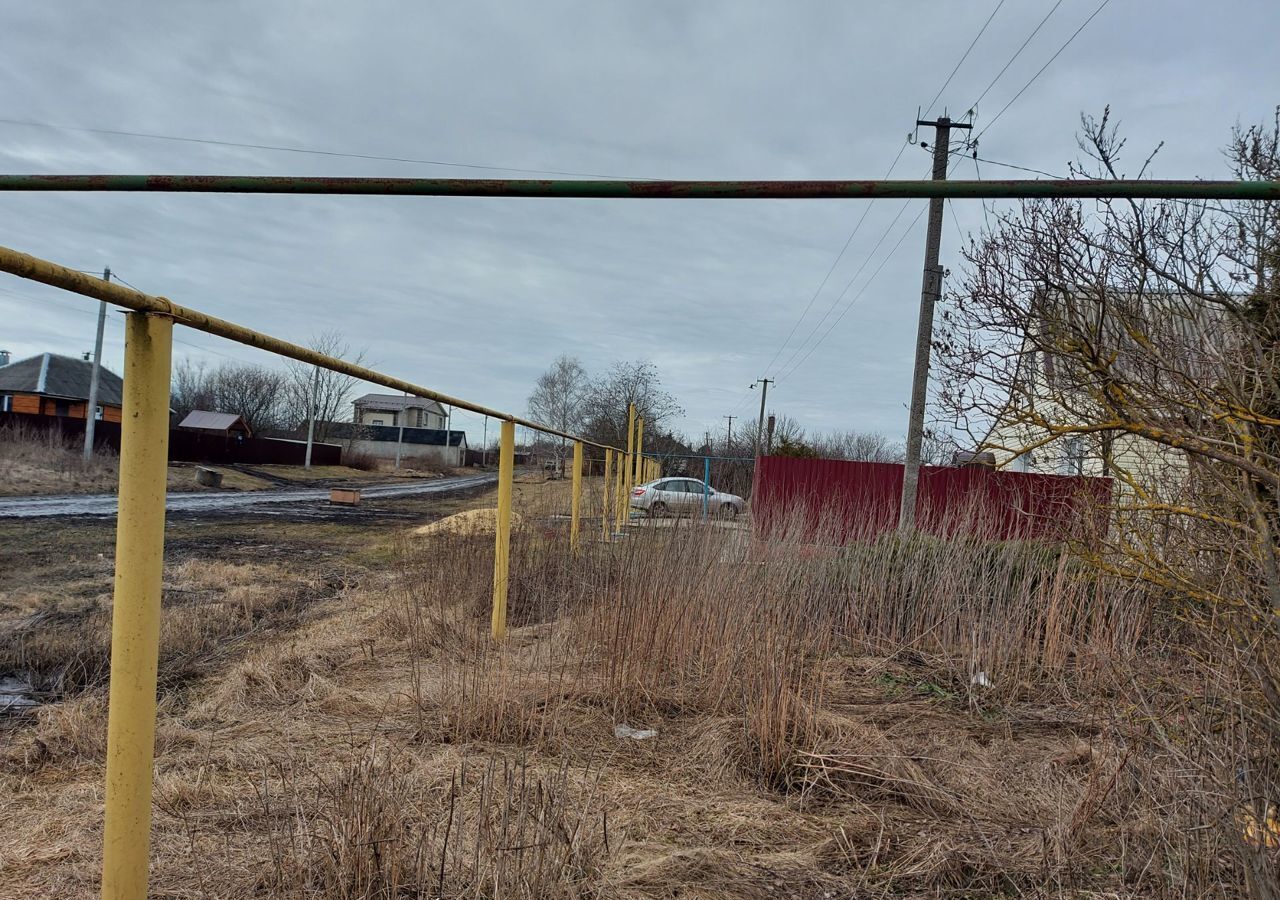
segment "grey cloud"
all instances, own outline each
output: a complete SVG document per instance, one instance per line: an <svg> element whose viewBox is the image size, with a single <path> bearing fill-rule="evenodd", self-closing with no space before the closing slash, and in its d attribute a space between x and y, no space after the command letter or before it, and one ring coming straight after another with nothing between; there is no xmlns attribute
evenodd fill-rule
<svg viewBox="0 0 1280 900"><path fill-rule="evenodd" d="M879 177L993 4L871 3L422 4L74 3L17 5L0 34L0 72L9 86L0 117L250 142L638 177ZM680 426L695 435L755 406L746 384L761 375L865 208L856 202L626 202L47 194L0 196L0 242L80 268L110 266L136 286L293 340L338 327L387 371L497 407L521 410L531 381L560 351L578 355L595 371L618 358L651 357L689 412ZM1167 137L1155 174L1221 176L1220 147L1233 123L1267 116L1277 73L1268 41L1280 19L1270 4L1113 3L982 139L982 156L1057 172L1074 156L1077 115L1112 102L1137 154ZM922 250L913 234L825 341L773 394L776 408L815 428L904 429ZM480 175L480 171L154 141L0 124L0 168L13 172L143 172ZM0 280L0 345L19 353L83 351L92 343L93 305L12 279ZM1051 3L1007 3L939 103L961 115ZM981 128L1097 5L1093 0L1068 0L978 109ZM878 202L795 338L802 339L856 271L898 208ZM981 206L957 203L944 231L944 261L955 266L961 235L981 226ZM262 354L199 335L180 334L179 356L210 350L257 361ZM909 147L896 174L916 178L927 170L926 153ZM120 365L119 324L108 329L108 359ZM879 251L884 254L914 215L914 206ZM854 296L880 261L878 254L844 299Z"/></svg>

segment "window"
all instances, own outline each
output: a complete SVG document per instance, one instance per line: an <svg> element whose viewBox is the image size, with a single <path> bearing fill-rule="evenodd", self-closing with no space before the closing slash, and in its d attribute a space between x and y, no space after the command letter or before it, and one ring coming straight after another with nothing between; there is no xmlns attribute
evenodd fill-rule
<svg viewBox="0 0 1280 900"><path fill-rule="evenodd" d="M377 426L385 425L385 420L376 418L371 420L371 424Z"/></svg>
<svg viewBox="0 0 1280 900"><path fill-rule="evenodd" d="M1064 442L1064 451L1060 461L1060 475L1077 476L1083 475L1084 451L1084 441L1082 436L1077 435L1067 438Z"/></svg>

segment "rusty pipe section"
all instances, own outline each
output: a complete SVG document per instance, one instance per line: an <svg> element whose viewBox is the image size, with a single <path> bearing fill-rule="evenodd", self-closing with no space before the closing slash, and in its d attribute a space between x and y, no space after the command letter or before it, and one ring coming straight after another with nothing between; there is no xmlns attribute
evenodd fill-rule
<svg viewBox="0 0 1280 900"><path fill-rule="evenodd" d="M1014 180L749 180L745 181L469 179L382 177L163 175L9 175L0 175L0 191L177 192L287 194L653 199L838 199L915 198L976 199L1095 198L1242 200L1280 200L1280 181L1223 181L1131 179L1101 180L1078 179Z"/></svg>
<svg viewBox="0 0 1280 900"><path fill-rule="evenodd" d="M530 428L551 435L603 448L608 446L519 417L455 397L330 356L175 303L166 298L142 293L115 282L109 282L0 245L0 271L100 300L138 312L158 313L171 317L176 323L311 365L348 375L358 379Z"/></svg>

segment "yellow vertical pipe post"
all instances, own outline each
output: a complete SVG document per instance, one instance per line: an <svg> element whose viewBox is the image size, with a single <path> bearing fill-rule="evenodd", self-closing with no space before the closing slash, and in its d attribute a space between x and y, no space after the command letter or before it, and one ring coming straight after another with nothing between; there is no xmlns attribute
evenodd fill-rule
<svg viewBox="0 0 1280 900"><path fill-rule="evenodd" d="M625 493L625 482L624 475L627 463L627 458L625 452L619 451L616 456L616 461L614 482L615 500L615 507L614 514L616 531L621 531L624 523L629 500Z"/></svg>
<svg viewBox="0 0 1280 900"><path fill-rule="evenodd" d="M108 722L102 896L108 900L144 900L147 893L162 579L163 575L172 326L172 318L133 311L127 315L113 607Z"/></svg>
<svg viewBox="0 0 1280 900"><path fill-rule="evenodd" d="M609 497L611 489L610 475L613 467L613 450L605 448L602 483L601 502L602 539L607 542L610 535L609 510L610 510Z"/></svg>
<svg viewBox="0 0 1280 900"><path fill-rule="evenodd" d="M635 437L637 413L635 403L630 403L628 407L627 442L626 458L627 462L624 481L628 481L633 478L634 469ZM627 484L628 490L631 485Z"/></svg>
<svg viewBox="0 0 1280 900"><path fill-rule="evenodd" d="M633 481L634 472L635 448L634 442L636 421L636 407L634 403L629 403L628 408L627 433L627 447L620 485L620 503L618 520L620 529L625 524L629 510L629 496Z"/></svg>
<svg viewBox="0 0 1280 900"><path fill-rule="evenodd" d="M581 441L575 441L574 446L571 497L571 519L570 542L571 552L575 554L579 551L579 541L583 462L583 445Z"/></svg>
<svg viewBox="0 0 1280 900"><path fill-rule="evenodd" d="M644 421L643 417L637 417L636 454L636 461L635 474L633 480L633 484L643 483L646 479L644 477L644 465L645 461L643 453L643 445Z"/></svg>
<svg viewBox="0 0 1280 900"><path fill-rule="evenodd" d="M508 585L512 507L515 423L508 420L501 423L501 433L498 492L496 516L492 614L491 619L491 634L494 640L503 640L506 634Z"/></svg>

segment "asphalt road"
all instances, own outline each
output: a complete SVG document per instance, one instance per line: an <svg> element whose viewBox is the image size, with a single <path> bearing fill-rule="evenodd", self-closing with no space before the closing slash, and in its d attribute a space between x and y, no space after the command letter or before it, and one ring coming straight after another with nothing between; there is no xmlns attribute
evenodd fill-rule
<svg viewBox="0 0 1280 900"><path fill-rule="evenodd" d="M166 508L169 513L202 514L252 509L257 514L287 514L300 508L328 507L329 487L321 488L295 488L227 493L205 492L180 492L168 494ZM117 497L113 494L88 494L5 498L0 498L0 518L73 517L95 517L114 518L117 513ZM402 484L388 484L360 487L362 500L451 493L494 483L497 476L487 474L434 479Z"/></svg>

